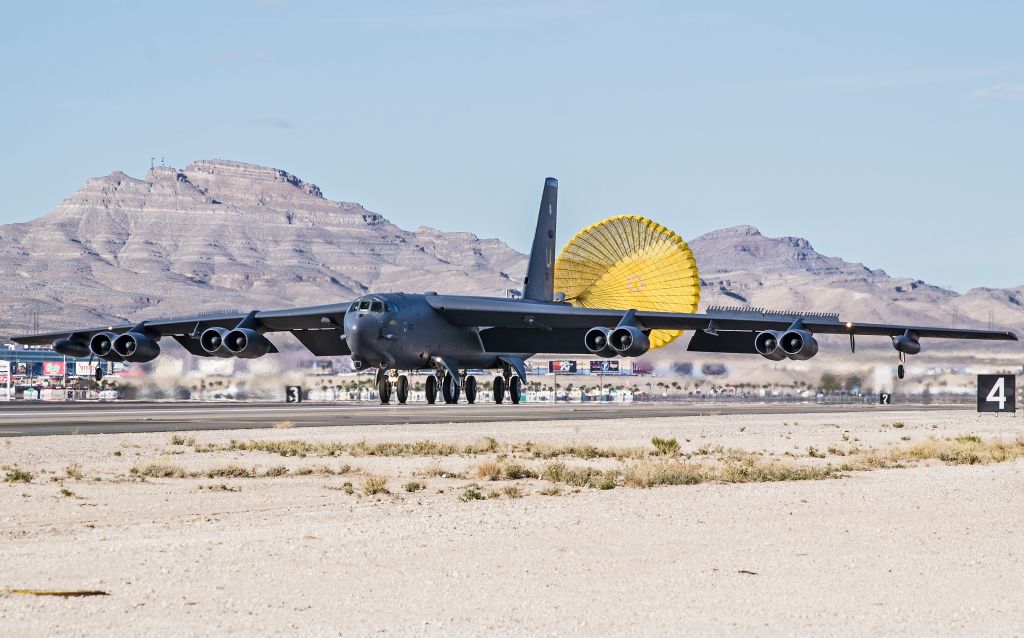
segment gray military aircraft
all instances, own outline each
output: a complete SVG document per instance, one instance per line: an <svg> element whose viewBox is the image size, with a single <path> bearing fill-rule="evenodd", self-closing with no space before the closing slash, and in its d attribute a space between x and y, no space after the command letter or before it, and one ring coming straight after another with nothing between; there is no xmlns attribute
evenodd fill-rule
<svg viewBox="0 0 1024 638"><path fill-rule="evenodd" d="M135 323L15 337L13 341L28 345L48 345L58 353L74 357L95 356L108 361L148 362L160 355L159 339L170 336L194 356L256 358L278 351L266 334L289 331L315 356L350 355L356 369L377 368L376 380L382 403L389 403L393 391L399 403L405 403L409 395L409 381L402 371L433 370L426 383L427 403L435 403L439 388L445 403L457 403L462 392L470 404L476 400L477 380L466 369L498 369L492 385L496 404L508 396L512 403L519 403L526 374L525 361L536 353L637 357L650 350L649 332L654 329L695 330L687 350L702 352L757 354L771 360L807 360L819 352L815 334L849 334L852 350L855 335L888 336L899 355L898 377L903 378L905 356L920 353L922 338L972 339L1017 341L1012 332L844 322L836 314L780 312L741 308L711 308L705 313L681 313L573 307L553 290L558 180L549 177L545 183L521 299L400 293L366 295L354 301L305 308L139 321Z"/></svg>

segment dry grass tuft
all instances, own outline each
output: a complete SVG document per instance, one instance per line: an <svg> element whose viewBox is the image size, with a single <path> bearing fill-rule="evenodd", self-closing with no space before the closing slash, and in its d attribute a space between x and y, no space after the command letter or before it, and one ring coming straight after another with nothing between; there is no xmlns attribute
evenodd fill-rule
<svg viewBox="0 0 1024 638"><path fill-rule="evenodd" d="M385 476L376 474L369 474L364 477L363 484L363 490L364 494L369 495L386 494L390 493L388 489L389 478Z"/></svg>
<svg viewBox="0 0 1024 638"><path fill-rule="evenodd" d="M275 429L291 429L295 427L295 422L290 420L285 420L277 423L274 426Z"/></svg>
<svg viewBox="0 0 1024 638"><path fill-rule="evenodd" d="M677 456L680 451L680 445L675 437L666 439L664 439L657 437L653 437L651 442L655 449L657 454L664 456Z"/></svg>
<svg viewBox="0 0 1024 638"><path fill-rule="evenodd" d="M418 481L410 481L405 483L403 487L406 492L413 493L425 489L426 485L425 483Z"/></svg>
<svg viewBox="0 0 1024 638"><path fill-rule="evenodd" d="M476 473L479 478L485 478L492 481L499 480L503 474L503 467L501 463L497 461L485 461L477 466Z"/></svg>
<svg viewBox="0 0 1024 638"><path fill-rule="evenodd" d="M476 500L483 500L485 497L477 484L471 484L464 487L462 492L459 496L459 500L466 502Z"/></svg>
<svg viewBox="0 0 1024 638"><path fill-rule="evenodd" d="M192 475L182 467L162 462L152 462L147 464L133 466L130 470L130 474L135 476L155 478L187 478Z"/></svg>
<svg viewBox="0 0 1024 638"><path fill-rule="evenodd" d="M502 491L507 497L512 499L521 498L524 494L519 485L509 485L503 488Z"/></svg>
<svg viewBox="0 0 1024 638"><path fill-rule="evenodd" d="M79 481L83 479L83 474L81 470L81 467L77 462L66 467L65 470L67 477Z"/></svg>

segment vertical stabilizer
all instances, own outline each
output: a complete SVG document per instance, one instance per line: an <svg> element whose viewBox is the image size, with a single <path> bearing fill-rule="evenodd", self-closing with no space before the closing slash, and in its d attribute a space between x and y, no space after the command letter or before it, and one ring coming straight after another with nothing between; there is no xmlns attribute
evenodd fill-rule
<svg viewBox="0 0 1024 638"><path fill-rule="evenodd" d="M526 277L524 281L523 298L540 301L552 301L555 254L555 244L557 213L557 200L558 180L550 177L546 179L541 201L534 238L531 250Z"/></svg>

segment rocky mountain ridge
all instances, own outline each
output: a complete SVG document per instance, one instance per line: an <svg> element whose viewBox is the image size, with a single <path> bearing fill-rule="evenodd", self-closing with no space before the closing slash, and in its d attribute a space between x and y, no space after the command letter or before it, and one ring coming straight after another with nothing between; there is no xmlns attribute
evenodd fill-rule
<svg viewBox="0 0 1024 638"><path fill-rule="evenodd" d="M319 187L282 170L223 160L201 160L181 169L158 166L140 180L118 171L89 181L45 216L23 223L0 226L0 334L98 324L143 316L170 316L217 310L288 307L343 301L370 291L405 290L498 295L521 284L527 257L497 239L482 239L470 233L448 233L425 227L406 231L359 204L326 200ZM960 294L916 280L889 277L885 272L818 253L805 238L767 238L751 225L710 232L690 241L704 282L702 305L744 305L813 311L838 311L845 319L1009 328L1024 332L1024 286L1011 289L976 289Z"/></svg>

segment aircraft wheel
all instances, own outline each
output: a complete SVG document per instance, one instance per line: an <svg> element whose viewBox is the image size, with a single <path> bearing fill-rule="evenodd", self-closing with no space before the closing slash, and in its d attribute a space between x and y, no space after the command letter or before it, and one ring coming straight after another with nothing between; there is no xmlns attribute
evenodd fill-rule
<svg viewBox="0 0 1024 638"><path fill-rule="evenodd" d="M409 383L407 375L400 375L397 380L396 389L396 398L400 404L405 404L407 401L409 393Z"/></svg>
<svg viewBox="0 0 1024 638"><path fill-rule="evenodd" d="M436 375L431 374L426 380L425 389L426 399L428 404L435 404L437 396L438 382Z"/></svg>
<svg viewBox="0 0 1024 638"><path fill-rule="evenodd" d="M464 383L465 385L465 394L467 403L474 405L477 394L477 383L474 376L467 376Z"/></svg>
<svg viewBox="0 0 1024 638"><path fill-rule="evenodd" d="M384 375L378 383L378 391L381 404L388 404L390 400L391 389L390 384L390 380Z"/></svg>
<svg viewBox="0 0 1024 638"><path fill-rule="evenodd" d="M899 364L897 370L897 375L900 380L904 379L905 375L905 368L903 364Z"/></svg>
<svg viewBox="0 0 1024 638"><path fill-rule="evenodd" d="M95 380L98 382L102 380L103 376L103 371L101 365L103 365L98 363L94 374Z"/></svg>
<svg viewBox="0 0 1024 638"><path fill-rule="evenodd" d="M441 390L443 398L446 404L456 404L459 398L460 390L455 378L448 374L446 374L442 382Z"/></svg>
<svg viewBox="0 0 1024 638"><path fill-rule="evenodd" d="M519 377L512 377L509 381L509 391L511 400L513 404L519 404L521 399L522 382Z"/></svg>
<svg viewBox="0 0 1024 638"><path fill-rule="evenodd" d="M495 376L493 383L493 394L494 402L499 405L503 403L505 391L505 384L503 376Z"/></svg>

